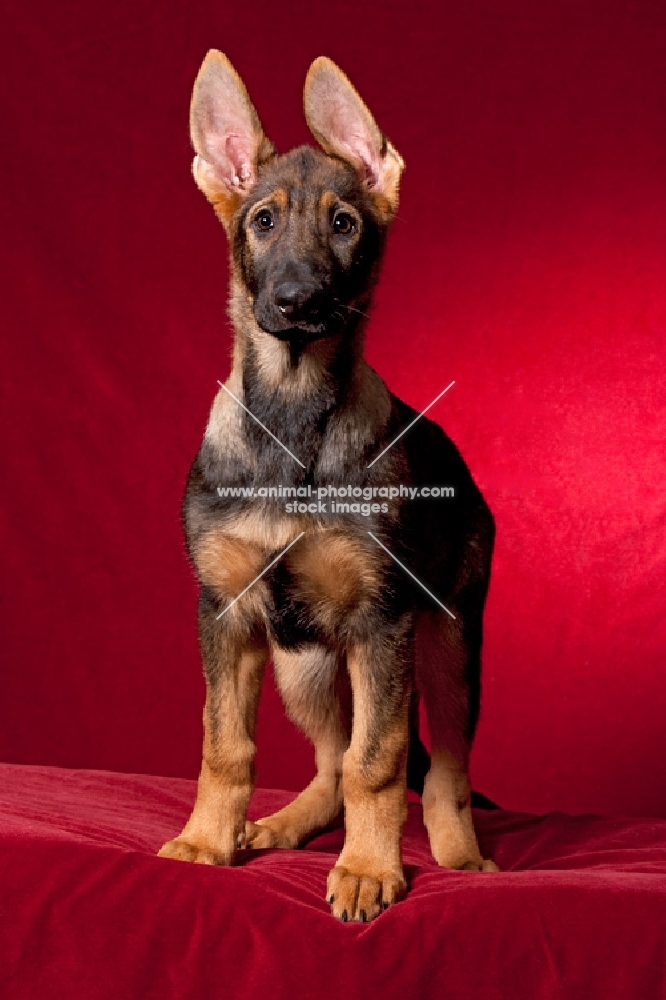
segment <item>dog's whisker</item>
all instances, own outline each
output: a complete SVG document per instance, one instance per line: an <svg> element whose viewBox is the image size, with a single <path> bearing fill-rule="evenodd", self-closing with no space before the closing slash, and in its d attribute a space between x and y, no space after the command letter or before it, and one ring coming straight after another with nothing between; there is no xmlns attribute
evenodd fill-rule
<svg viewBox="0 0 666 1000"><path fill-rule="evenodd" d="M345 307L351 312L358 314L367 319L369 319L369 315L365 312L354 307L349 306Z"/></svg>
<svg viewBox="0 0 666 1000"><path fill-rule="evenodd" d="M350 312L356 313L369 320L369 315L363 311L355 307L349 305L338 300L338 304Z"/></svg>

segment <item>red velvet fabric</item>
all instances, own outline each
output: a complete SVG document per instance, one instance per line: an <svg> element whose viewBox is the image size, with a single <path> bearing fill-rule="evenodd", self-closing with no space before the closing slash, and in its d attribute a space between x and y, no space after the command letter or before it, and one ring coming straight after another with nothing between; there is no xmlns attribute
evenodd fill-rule
<svg viewBox="0 0 666 1000"><path fill-rule="evenodd" d="M170 1000L174 998L325 998L356 997L515 1000L526 997L542 1000L655 1000L666 992L663 931L666 908L666 821L606 819L553 813L540 817L502 811L476 813L481 844L504 868L500 874L456 873L440 869L431 859L419 805L411 805L404 838L404 855L410 887L408 897L368 925L342 924L332 918L324 898L326 876L342 844L340 831L319 836L301 851L241 852L237 867L224 869L159 859L154 853L183 823L193 802L195 782L181 779L6 765L0 767L0 996L25 1000ZM290 793L258 790L250 810L254 819L286 803Z"/></svg>
<svg viewBox="0 0 666 1000"><path fill-rule="evenodd" d="M486 624L484 709L473 763L475 784L508 807L666 815L666 688L663 682L666 499L664 494L666 259L665 23L663 5L649 0L526 0L401 3L305 3L115 0L109 4L6 0L0 44L3 90L1 351L4 484L0 497L0 544L5 562L0 690L0 759L194 776L199 765L203 691L195 627L195 587L183 551L178 509L187 470L201 438L210 402L228 367L225 237L191 179L187 119L191 85L207 47L223 48L240 70L270 135L282 150L309 138L301 112L302 83L310 60L325 51L346 70L407 162L402 199L368 335L368 356L396 393L421 409L455 378L456 385L431 412L457 441L497 517L498 542ZM284 718L270 686L260 712L258 773L263 786L301 788L312 771L312 753Z"/></svg>

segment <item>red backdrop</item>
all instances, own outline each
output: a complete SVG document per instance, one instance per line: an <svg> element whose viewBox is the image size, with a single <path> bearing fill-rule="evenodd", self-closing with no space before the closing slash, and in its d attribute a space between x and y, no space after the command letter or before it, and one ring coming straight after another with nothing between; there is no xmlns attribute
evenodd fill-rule
<svg viewBox="0 0 666 1000"><path fill-rule="evenodd" d="M199 764L203 691L195 628L195 588L182 546L179 501L217 383L228 372L229 332L225 319L226 247L223 232L191 180L187 116L191 85L207 47L224 49L244 77L269 134L282 150L308 138L301 111L302 83L311 58L327 53L347 71L408 163L402 200L368 337L368 358L403 399L421 409L454 378L457 384L431 411L458 443L497 517L498 543L486 627L484 708L473 762L475 785L510 807L666 815L666 688L662 679L666 631L661 593L666 555L664 481L666 280L666 24L661 2L482 0L397 4L224 3L172 0L91 5L78 0L27 5L7 0L1 46L5 83L2 160L4 486L1 495L4 572L0 757L10 760L194 776ZM298 788L311 772L311 753L284 718L271 688L261 708L259 778L264 785Z"/></svg>

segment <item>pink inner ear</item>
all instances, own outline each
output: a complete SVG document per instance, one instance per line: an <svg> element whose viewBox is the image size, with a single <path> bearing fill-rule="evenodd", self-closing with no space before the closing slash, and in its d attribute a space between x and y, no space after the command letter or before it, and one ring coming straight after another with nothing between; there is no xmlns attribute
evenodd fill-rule
<svg viewBox="0 0 666 1000"><path fill-rule="evenodd" d="M239 92L238 82L225 76L210 74L205 76L195 93L196 102L193 106L193 140L196 149L210 165L219 182L231 190L248 189L255 180L255 157L263 134L245 94Z"/></svg>
<svg viewBox="0 0 666 1000"><path fill-rule="evenodd" d="M363 180L368 186L373 187L378 185L380 178L380 165L379 158L373 154L373 151L368 143L362 135L354 134L351 138L349 146L353 153L357 156L363 171Z"/></svg>
<svg viewBox="0 0 666 1000"><path fill-rule="evenodd" d="M232 133L226 137L226 154L233 171L232 183L236 184L236 180L243 187L253 177L252 156L253 151L251 141L245 136Z"/></svg>
<svg viewBox="0 0 666 1000"><path fill-rule="evenodd" d="M379 183L381 167L381 154L353 104L339 98L335 100L331 100L325 117L325 126L322 130L331 144L342 155L356 163L362 173L364 182L373 188Z"/></svg>
<svg viewBox="0 0 666 1000"><path fill-rule="evenodd" d="M205 140L205 159L209 162L217 177L230 189L237 189L241 187L248 187L253 177L253 157L254 151L252 138L236 129L227 122L223 123L217 120L213 127L206 129Z"/></svg>

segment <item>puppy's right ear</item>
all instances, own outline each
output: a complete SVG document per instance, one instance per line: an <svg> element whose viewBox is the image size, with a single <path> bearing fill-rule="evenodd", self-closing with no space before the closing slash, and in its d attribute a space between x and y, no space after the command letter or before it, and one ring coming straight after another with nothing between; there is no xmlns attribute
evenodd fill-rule
<svg viewBox="0 0 666 1000"><path fill-rule="evenodd" d="M256 182L258 167L276 151L265 135L256 111L251 102L244 84L226 56L217 50L210 50L203 61L194 85L190 109L190 135L196 154L193 163L193 173L196 184L213 205L220 220L227 227L236 209Z"/></svg>

